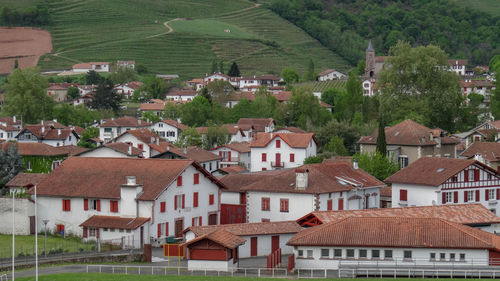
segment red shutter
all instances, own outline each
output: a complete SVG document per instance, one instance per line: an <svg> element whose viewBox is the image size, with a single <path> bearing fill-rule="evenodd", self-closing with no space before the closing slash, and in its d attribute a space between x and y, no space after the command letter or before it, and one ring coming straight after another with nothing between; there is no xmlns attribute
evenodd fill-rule
<svg viewBox="0 0 500 281"><path fill-rule="evenodd" d="M161 224L160 222L157 226L157 235L159 239L161 236Z"/></svg>
<svg viewBox="0 0 500 281"><path fill-rule="evenodd" d="M475 202L480 201L480 190L476 190L476 196L475 201L477 201Z"/></svg>
<svg viewBox="0 0 500 281"><path fill-rule="evenodd" d="M489 193L487 189L485 191L485 200L488 201L489 199Z"/></svg>
<svg viewBox="0 0 500 281"><path fill-rule="evenodd" d="M231 161L231 151L228 151L228 161Z"/></svg>
<svg viewBox="0 0 500 281"><path fill-rule="evenodd" d="M496 190L496 196L497 194L496 199L499 200L500 198L500 188Z"/></svg>
<svg viewBox="0 0 500 281"><path fill-rule="evenodd" d="M168 236L169 234L169 226L167 221L165 224L166 225L165 228L165 235Z"/></svg>
<svg viewBox="0 0 500 281"><path fill-rule="evenodd" d="M195 173L194 176L194 184L199 184L199 173Z"/></svg>
<svg viewBox="0 0 500 281"><path fill-rule="evenodd" d="M219 151L219 156L222 157L223 155L222 151Z"/></svg>
<svg viewBox="0 0 500 281"><path fill-rule="evenodd" d="M67 201L63 199L62 202L62 211L66 211L66 202L64 201Z"/></svg>
<svg viewBox="0 0 500 281"><path fill-rule="evenodd" d="M330 211L333 209L333 202L331 199L327 201L327 210Z"/></svg>
<svg viewBox="0 0 500 281"><path fill-rule="evenodd" d="M88 210L88 199L84 199L84 209L85 211Z"/></svg>
<svg viewBox="0 0 500 281"><path fill-rule="evenodd" d="M240 204L246 204L246 194L244 193L240 193Z"/></svg>
<svg viewBox="0 0 500 281"><path fill-rule="evenodd" d="M464 182L467 182L468 180L468 170L465 170L464 173Z"/></svg>
<svg viewBox="0 0 500 281"><path fill-rule="evenodd" d="M100 202L100 200L97 200L97 211L101 211Z"/></svg>
<svg viewBox="0 0 500 281"><path fill-rule="evenodd" d="M182 194L182 209L186 208L185 207L185 194Z"/></svg>
<svg viewBox="0 0 500 281"><path fill-rule="evenodd" d="M160 202L160 212L162 212L162 213L166 211L166 202Z"/></svg>
<svg viewBox="0 0 500 281"><path fill-rule="evenodd" d="M96 228L96 233L95 231L96 235L96 238L99 238L100 237L99 228Z"/></svg>
<svg viewBox="0 0 500 281"><path fill-rule="evenodd" d="M177 210L178 206L177 205L177 196L179 195L175 195L174 198L174 210Z"/></svg>
<svg viewBox="0 0 500 281"><path fill-rule="evenodd" d="M202 226L202 216L200 216L199 219L199 226Z"/></svg>
<svg viewBox="0 0 500 281"><path fill-rule="evenodd" d="M266 162L267 161L267 157L266 153L262 153L261 159L262 157L262 162Z"/></svg>
<svg viewBox="0 0 500 281"><path fill-rule="evenodd" d="M343 210L344 208L344 202L343 198L339 198L338 201L338 210Z"/></svg>
<svg viewBox="0 0 500 281"><path fill-rule="evenodd" d="M466 191L464 191L464 202L468 202L468 192Z"/></svg>
<svg viewBox="0 0 500 281"><path fill-rule="evenodd" d="M290 162L294 162L295 158L294 160L294 153L291 153L290 156Z"/></svg>
<svg viewBox="0 0 500 281"><path fill-rule="evenodd" d="M177 186L182 186L182 176L178 176L177 181Z"/></svg>
<svg viewBox="0 0 500 281"><path fill-rule="evenodd" d="M88 236L87 227L83 227L83 238L87 238Z"/></svg>
<svg viewBox="0 0 500 281"><path fill-rule="evenodd" d="M110 199L110 212L114 212L113 200L112 202Z"/></svg>
<svg viewBox="0 0 500 281"><path fill-rule="evenodd" d="M455 191L454 194L454 203L458 203L458 191Z"/></svg>
<svg viewBox="0 0 500 281"><path fill-rule="evenodd" d="M276 140L276 148L280 148L280 144L281 146L280 140Z"/></svg>
<svg viewBox="0 0 500 281"><path fill-rule="evenodd" d="M192 221L192 226L195 226L195 219L193 216Z"/></svg>
<svg viewBox="0 0 500 281"><path fill-rule="evenodd" d="M446 193L444 192L442 192L442 204L446 204Z"/></svg>
<svg viewBox="0 0 500 281"><path fill-rule="evenodd" d="M198 192L194 192L193 195L193 207L198 207Z"/></svg>
<svg viewBox="0 0 500 281"><path fill-rule="evenodd" d="M400 189L400 201L407 201L407 190L405 189Z"/></svg>
<svg viewBox="0 0 500 281"><path fill-rule="evenodd" d="M66 200L67 202L67 211L71 211L71 201L70 200Z"/></svg>
<svg viewBox="0 0 500 281"><path fill-rule="evenodd" d="M474 172L474 181L479 181L480 177L480 171L477 169L475 169Z"/></svg>
<svg viewBox="0 0 500 281"><path fill-rule="evenodd" d="M214 196L215 195L211 194L209 196L209 205L213 205L214 203Z"/></svg>

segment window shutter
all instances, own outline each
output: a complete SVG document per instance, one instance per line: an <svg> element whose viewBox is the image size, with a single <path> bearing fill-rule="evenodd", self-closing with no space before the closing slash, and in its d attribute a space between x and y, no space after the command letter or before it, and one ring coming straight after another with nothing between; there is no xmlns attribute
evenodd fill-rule
<svg viewBox="0 0 500 281"><path fill-rule="evenodd" d="M194 192L193 195L193 207L198 207L198 192Z"/></svg>
<svg viewBox="0 0 500 281"><path fill-rule="evenodd" d="M88 210L88 199L84 199L84 209L85 211Z"/></svg>
<svg viewBox="0 0 500 281"><path fill-rule="evenodd" d="M100 200L97 200L96 204L97 202L96 206L97 204L97 211L101 211L100 202Z"/></svg>
<svg viewBox="0 0 500 281"><path fill-rule="evenodd" d="M70 200L66 200L67 202L67 211L71 211L71 201Z"/></svg>
<svg viewBox="0 0 500 281"><path fill-rule="evenodd" d="M231 151L228 151L228 161L231 161Z"/></svg>
<svg viewBox="0 0 500 281"><path fill-rule="evenodd" d="M468 202L468 192L466 191L464 191L464 202Z"/></svg>
<svg viewBox="0 0 500 281"><path fill-rule="evenodd" d="M165 229L165 235L168 236L169 234L169 225L167 221L165 224L166 225L165 227L166 231Z"/></svg>
<svg viewBox="0 0 500 281"><path fill-rule="evenodd" d="M166 202L160 202L160 212L162 212L162 213L166 211Z"/></svg>
<svg viewBox="0 0 500 281"><path fill-rule="evenodd" d="M266 153L262 153L262 157L261 155L262 159L262 162L266 162L267 160L267 154Z"/></svg>
<svg viewBox="0 0 500 281"><path fill-rule="evenodd" d="M194 176L194 184L199 184L199 173L195 173Z"/></svg>
<svg viewBox="0 0 500 281"><path fill-rule="evenodd" d="M330 211L332 210L333 206L333 202L330 198L327 202L327 210Z"/></svg>
<svg viewBox="0 0 500 281"><path fill-rule="evenodd" d="M114 212L114 209L113 202L114 201L110 200L110 212Z"/></svg>
<svg viewBox="0 0 500 281"><path fill-rule="evenodd" d="M182 176L178 176L177 181L177 186L182 186Z"/></svg>
<svg viewBox="0 0 500 281"><path fill-rule="evenodd" d="M468 177L468 170L464 170L464 182L467 182L469 180Z"/></svg>
<svg viewBox="0 0 500 281"><path fill-rule="evenodd" d="M454 194L454 203L458 203L458 191L455 191Z"/></svg>
<svg viewBox="0 0 500 281"><path fill-rule="evenodd" d="M200 216L199 219L199 226L202 226L202 216Z"/></svg>
<svg viewBox="0 0 500 281"><path fill-rule="evenodd" d="M213 205L214 203L214 196L215 195L211 194L209 196L209 205Z"/></svg>
<svg viewBox="0 0 500 281"><path fill-rule="evenodd" d="M500 198L500 188L496 190L496 199L499 200Z"/></svg>
<svg viewBox="0 0 500 281"><path fill-rule="evenodd" d="M64 198L62 201L62 210L65 211L66 211L66 206Z"/></svg>
<svg viewBox="0 0 500 281"><path fill-rule="evenodd" d="M161 224L160 222L157 226L157 235L159 239L161 236Z"/></svg>
<svg viewBox="0 0 500 281"><path fill-rule="evenodd" d="M344 209L343 204L344 206L344 202L343 198L339 198L338 201L338 210L342 210Z"/></svg>
<svg viewBox="0 0 500 281"><path fill-rule="evenodd" d="M222 151L219 151L219 156L222 157L223 155Z"/></svg>
<svg viewBox="0 0 500 281"><path fill-rule="evenodd" d="M87 227L83 227L83 238L87 238L88 236Z"/></svg>
<svg viewBox="0 0 500 281"><path fill-rule="evenodd" d="M192 221L192 226L195 226L195 219L193 216Z"/></svg>
<svg viewBox="0 0 500 281"><path fill-rule="evenodd" d="M407 190L405 189L400 189L400 201L407 201Z"/></svg>
<svg viewBox="0 0 500 281"><path fill-rule="evenodd" d="M475 169L474 172L474 181L479 181L480 177L480 171L477 169Z"/></svg>
<svg viewBox="0 0 500 281"><path fill-rule="evenodd" d="M476 196L475 201L477 201L475 202L480 201L480 190L476 190Z"/></svg>
<svg viewBox="0 0 500 281"><path fill-rule="evenodd" d="M276 140L276 148L280 148L281 145L280 140Z"/></svg>
<svg viewBox="0 0 500 281"><path fill-rule="evenodd" d="M290 162L294 162L295 161L294 157L294 153L291 153L290 156Z"/></svg>
<svg viewBox="0 0 500 281"><path fill-rule="evenodd" d="M175 195L174 198L174 210L177 210L178 206L177 205L178 201L177 203L177 196L179 195Z"/></svg>
<svg viewBox="0 0 500 281"><path fill-rule="evenodd" d="M185 194L182 194L182 209L186 208L185 207Z"/></svg>
<svg viewBox="0 0 500 281"><path fill-rule="evenodd" d="M446 204L446 193L444 192L442 192L442 204Z"/></svg>
<svg viewBox="0 0 500 281"><path fill-rule="evenodd" d="M489 193L487 189L485 191L485 200L488 201L489 199Z"/></svg>

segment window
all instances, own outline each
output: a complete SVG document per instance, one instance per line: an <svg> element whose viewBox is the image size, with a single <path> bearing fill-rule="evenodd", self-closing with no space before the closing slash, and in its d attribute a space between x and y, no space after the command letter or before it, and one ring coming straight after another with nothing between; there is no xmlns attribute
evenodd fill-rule
<svg viewBox="0 0 500 281"><path fill-rule="evenodd" d="M110 200L110 212L118 212L118 201Z"/></svg>
<svg viewBox="0 0 500 281"><path fill-rule="evenodd" d="M33 170L31 168L31 162L29 161L27 161L27 166L26 164L27 167L25 168L29 171Z"/></svg>
<svg viewBox="0 0 500 281"><path fill-rule="evenodd" d="M276 140L276 148L280 148L281 144L280 140Z"/></svg>
<svg viewBox="0 0 500 281"><path fill-rule="evenodd" d="M290 162L294 163L293 162L295 161L295 159L294 155L295 157L294 153L291 153L290 156Z"/></svg>
<svg viewBox="0 0 500 281"><path fill-rule="evenodd" d="M119 232L124 232L124 229L119 229Z"/></svg>
<svg viewBox="0 0 500 281"><path fill-rule="evenodd" d="M289 200L287 199L280 199L280 212L289 212Z"/></svg>
<svg viewBox="0 0 500 281"><path fill-rule="evenodd" d="M465 261L465 253L460 253L460 261Z"/></svg>
<svg viewBox="0 0 500 281"><path fill-rule="evenodd" d="M61 160L55 160L57 161L53 161L51 167L52 171L53 170L59 166L62 162Z"/></svg>
<svg viewBox="0 0 500 281"><path fill-rule="evenodd" d="M329 251L330 253L329 249L321 249L321 257L324 258L329 258Z"/></svg>
<svg viewBox="0 0 500 281"><path fill-rule="evenodd" d="M398 159L399 165L401 169L406 167L407 165L408 167L408 157L403 155L399 156Z"/></svg>
<svg viewBox="0 0 500 281"><path fill-rule="evenodd" d="M112 129L110 128L104 128L104 132L107 133L111 133L112 131Z"/></svg>
<svg viewBox="0 0 500 281"><path fill-rule="evenodd" d="M442 202L443 204L453 202L453 192L443 192L443 202Z"/></svg>
<svg viewBox="0 0 500 281"><path fill-rule="evenodd" d="M138 149L144 150L143 149L143 144L138 144Z"/></svg>
<svg viewBox="0 0 500 281"><path fill-rule="evenodd" d="M342 249L334 249L334 257L337 258L342 258Z"/></svg>
<svg viewBox="0 0 500 281"><path fill-rule="evenodd" d="M194 184L199 184L199 173L195 173L194 176L193 180Z"/></svg>
<svg viewBox="0 0 500 281"><path fill-rule="evenodd" d="M328 199L330 200L327 200L327 210L330 211L331 211L333 207L333 203L332 199Z"/></svg>
<svg viewBox="0 0 500 281"><path fill-rule="evenodd" d="M89 199L88 202L88 206L90 210L93 210L100 211L100 200L94 199Z"/></svg>
<svg viewBox="0 0 500 281"><path fill-rule="evenodd" d="M487 195L486 200L492 200L497 199L495 195L496 195L495 189L488 189L487 191Z"/></svg>
<svg viewBox="0 0 500 281"><path fill-rule="evenodd" d="M198 207L198 192L194 192L193 195L193 207Z"/></svg>
<svg viewBox="0 0 500 281"><path fill-rule="evenodd" d="M63 235L64 235L65 228L64 225L60 224L58 224L56 225L57 231L57 233Z"/></svg>
<svg viewBox="0 0 500 281"><path fill-rule="evenodd" d="M209 171L213 170L212 169L212 162L210 162L209 165Z"/></svg>
<svg viewBox="0 0 500 281"><path fill-rule="evenodd" d="M263 197L261 200L261 210L264 211L270 211L270 198L266 197Z"/></svg>
<svg viewBox="0 0 500 281"><path fill-rule="evenodd" d="M348 249L347 248L346 253L347 258L354 258L355 254L354 256L354 249Z"/></svg>
<svg viewBox="0 0 500 281"><path fill-rule="evenodd" d="M108 230L108 228L103 228L103 232L107 232Z"/></svg>
<svg viewBox="0 0 500 281"><path fill-rule="evenodd" d="M68 199L63 199L62 202L63 206L62 204L62 210L65 211L71 211L71 201Z"/></svg>
<svg viewBox="0 0 500 281"><path fill-rule="evenodd" d="M299 257L303 257L304 253L303 250L298 250L298 255Z"/></svg>
<svg viewBox="0 0 500 281"><path fill-rule="evenodd" d="M213 205L214 203L214 194L210 194L209 197L209 205Z"/></svg>
<svg viewBox="0 0 500 281"><path fill-rule="evenodd" d="M430 261L435 261L436 255L436 253L430 253Z"/></svg>
<svg viewBox="0 0 500 281"><path fill-rule="evenodd" d="M393 257L393 251L391 250L386 250L385 249L384 254L385 259L392 259Z"/></svg>
<svg viewBox="0 0 500 281"><path fill-rule="evenodd" d="M177 181L177 186L182 186L182 176L178 176Z"/></svg>
<svg viewBox="0 0 500 281"><path fill-rule="evenodd" d="M266 153L262 153L261 158L262 160L260 161L265 162L267 161L267 154Z"/></svg>
<svg viewBox="0 0 500 281"><path fill-rule="evenodd" d="M455 253L450 253L450 261L455 261L455 255L456 257Z"/></svg>
<svg viewBox="0 0 500 281"><path fill-rule="evenodd" d="M457 182L458 181L458 177L457 176L453 176L451 179L452 182Z"/></svg>
<svg viewBox="0 0 500 281"><path fill-rule="evenodd" d="M405 189L400 189L400 201L407 201L407 190Z"/></svg>
<svg viewBox="0 0 500 281"><path fill-rule="evenodd" d="M166 202L160 202L160 212L163 213L166 211Z"/></svg>
<svg viewBox="0 0 500 281"><path fill-rule="evenodd" d="M404 259L412 259L412 251L410 250L405 250L404 253Z"/></svg>
<svg viewBox="0 0 500 281"><path fill-rule="evenodd" d="M376 259L380 258L380 250L376 249L378 250L372 250L372 258Z"/></svg>
<svg viewBox="0 0 500 281"><path fill-rule="evenodd" d="M443 261L446 259L446 254L444 253L440 253L440 260Z"/></svg>
<svg viewBox="0 0 500 281"><path fill-rule="evenodd" d="M360 249L359 252L359 258L363 258L366 259L367 257L367 250L365 249Z"/></svg>
<svg viewBox="0 0 500 281"><path fill-rule="evenodd" d="M465 202L470 202L475 201L474 198L474 191L466 191L467 195L467 199L466 197L467 201Z"/></svg>
<svg viewBox="0 0 500 281"><path fill-rule="evenodd" d="M268 169L263 167L262 170L262 171L266 171Z"/></svg>
<svg viewBox="0 0 500 281"><path fill-rule="evenodd" d="M114 228L110 228L109 231L111 232L115 232L115 229Z"/></svg>
<svg viewBox="0 0 500 281"><path fill-rule="evenodd" d="M312 258L313 256L313 250L307 250L307 258Z"/></svg>
<svg viewBox="0 0 500 281"><path fill-rule="evenodd" d="M470 169L472 170L467 170L467 174L466 181L473 181L474 179L474 170Z"/></svg>

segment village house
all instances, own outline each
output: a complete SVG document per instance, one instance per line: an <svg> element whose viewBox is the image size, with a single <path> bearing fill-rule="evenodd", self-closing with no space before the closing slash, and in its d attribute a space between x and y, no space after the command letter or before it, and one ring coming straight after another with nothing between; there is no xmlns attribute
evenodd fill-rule
<svg viewBox="0 0 500 281"><path fill-rule="evenodd" d="M131 82L119 85L115 85L114 90L117 92L115 93L121 94L127 99L131 99L135 91L143 85L143 83L138 81L133 81Z"/></svg>
<svg viewBox="0 0 500 281"><path fill-rule="evenodd" d="M309 228L300 232L289 240L288 245L294 247L295 268L307 268L336 269L352 266L365 267L401 268L406 266L419 267L447 268L452 267L469 268L480 266L499 265L498 259L500 255L500 237L491 233L439 218L380 217L348 217L341 220ZM403 230L405 235L395 235Z"/></svg>
<svg viewBox="0 0 500 281"><path fill-rule="evenodd" d="M453 134L453 136L457 138L461 141L461 146L463 146L463 150L467 149L471 144L475 142L496 141L500 138L500 120L493 121L488 121L466 132Z"/></svg>
<svg viewBox="0 0 500 281"><path fill-rule="evenodd" d="M473 203L480 203L497 215L500 214L500 208L497 206L500 201L500 177L495 170L482 163L472 159L458 159L431 157L423 157L386 179L385 181L392 184L392 204L394 207L405 206L421 206L454 204Z"/></svg>
<svg viewBox="0 0 500 281"><path fill-rule="evenodd" d="M356 166L344 161L338 161L321 164L309 164L293 169L287 169L247 174L229 174L219 179L228 188L223 191L221 198L221 222L226 220L225 215L229 216L233 215L230 211L226 212L224 204L246 206L247 222L295 220L313 211L324 210L348 210L380 208L380 189L386 185ZM239 209L231 206L227 208Z"/></svg>
<svg viewBox="0 0 500 281"><path fill-rule="evenodd" d="M80 96L76 98L72 101L73 106L83 105L87 104L91 102L96 93L94 92L89 92L84 95Z"/></svg>
<svg viewBox="0 0 500 281"><path fill-rule="evenodd" d="M156 134L148 129L139 129L135 130L129 130L124 132L113 140L113 142L117 143L121 142L137 148L143 151L142 157L146 158L150 158L155 154L150 146L152 144L159 145L160 141L164 141Z"/></svg>
<svg viewBox="0 0 500 281"><path fill-rule="evenodd" d="M187 129L188 127L174 120L168 119L164 119L153 123L152 127L151 128L154 132L164 139L170 142L177 142L183 130Z"/></svg>
<svg viewBox="0 0 500 281"><path fill-rule="evenodd" d="M237 123L237 126L241 128L246 131L248 131L251 129L252 132L273 132L275 128L276 124L276 123L273 118L240 118Z"/></svg>
<svg viewBox="0 0 500 281"><path fill-rule="evenodd" d="M230 77L229 76L219 72L220 73L214 73L209 75L207 74L203 79L204 82L208 84L210 82L219 80L224 81L229 81L230 79Z"/></svg>
<svg viewBox="0 0 500 281"><path fill-rule="evenodd" d="M197 78L187 81L186 82L186 86L190 87L194 90L198 92L199 91L204 87L205 87L207 83L201 78Z"/></svg>
<svg viewBox="0 0 500 281"><path fill-rule="evenodd" d="M9 193L15 193L19 194L26 193L29 186L39 185L38 184L39 182L47 176L47 174L43 173L27 173L21 172L14 176L10 181L5 184L5 186L9 191Z"/></svg>
<svg viewBox="0 0 500 281"><path fill-rule="evenodd" d="M62 161L68 157L68 152L59 148L61 147L55 147L42 143L32 142L34 143L10 142L1 144L1 147L4 152L11 146L16 146L17 152L21 155L23 162L23 171L27 173L48 173L54 169L63 162Z"/></svg>
<svg viewBox="0 0 500 281"><path fill-rule="evenodd" d="M224 186L197 163L189 160L74 157L70 157L37 185L39 218L38 223L45 218L49 218L48 228L89 239L119 239L130 241L136 247L146 244L160 245L168 237L181 237L184 229L189 226L208 225L218 224L219 218L219 191Z"/></svg>
<svg viewBox="0 0 500 281"><path fill-rule="evenodd" d="M80 92L80 96L84 96L89 93L91 92L95 92L96 88L97 90L97 85L78 85L77 88L78 88Z"/></svg>
<svg viewBox="0 0 500 281"><path fill-rule="evenodd" d="M286 168L291 168L301 166L306 158L316 155L318 143L313 133L256 133L250 142L251 156L251 162L250 169L252 172Z"/></svg>
<svg viewBox="0 0 500 281"><path fill-rule="evenodd" d="M0 141L11 141L15 140L15 136L18 134L22 127L22 122L15 117L17 116L12 116L14 117L0 117Z"/></svg>
<svg viewBox="0 0 500 281"><path fill-rule="evenodd" d="M484 80L477 80L467 79L461 81L461 89L462 93L464 96L468 96L469 94L474 93L479 94L485 97L485 101L482 102L486 103L489 103L491 94L492 94L495 89L496 89L495 84L490 81Z"/></svg>
<svg viewBox="0 0 500 281"><path fill-rule="evenodd" d="M149 144L152 152L153 158L170 159L187 159L192 160L196 162L201 165L204 169L211 173L215 172L219 169L221 157L201 148L193 146L182 148L177 147L170 143L166 142L164 142L157 144Z"/></svg>
<svg viewBox="0 0 500 281"><path fill-rule="evenodd" d="M299 128L295 127L288 126L288 127L277 128L274 132L277 133L307 133L307 132Z"/></svg>
<svg viewBox="0 0 500 281"><path fill-rule="evenodd" d="M456 75L463 76L466 74L466 67L468 63L468 60L460 59L449 59L448 62L449 66L449 70L454 72L458 74Z"/></svg>
<svg viewBox="0 0 500 281"><path fill-rule="evenodd" d="M101 146L95 148L75 155L75 156L86 157L116 157L139 158L143 158L143 150L132 146L133 145L121 142L115 143L107 143Z"/></svg>
<svg viewBox="0 0 500 281"><path fill-rule="evenodd" d="M104 120L101 124L96 126L99 128L99 138L106 143L110 142L110 141L118 136L124 132L129 130L133 130L145 128L149 128L152 124L148 122L143 122L142 120L129 116L125 116L116 119L114 118Z"/></svg>
<svg viewBox="0 0 500 281"><path fill-rule="evenodd" d="M418 159L427 156L444 157L457 158L456 147L460 140L451 137L445 136L444 132L440 129L430 129L409 119L404 121L391 127L386 127L385 130L388 157L399 164L400 168L404 168ZM358 142L361 153L374 153L376 149L376 143L378 135L377 129L372 136L362 136Z"/></svg>
<svg viewBox="0 0 500 281"><path fill-rule="evenodd" d="M126 61L119 60L116 62L116 66L120 68L126 68L134 70L135 68L135 62L134 60L130 60Z"/></svg>
<svg viewBox="0 0 500 281"><path fill-rule="evenodd" d="M241 127L236 124L224 124L220 126L221 132L227 133L227 142L231 143L236 142L249 142L251 139L251 133L253 129L251 126L245 126ZM206 140L207 135L210 127L197 127L196 130L199 133L203 140ZM245 132L244 128L247 129Z"/></svg>
<svg viewBox="0 0 500 281"><path fill-rule="evenodd" d="M232 166L243 165L246 169L250 170L250 142L233 142L231 143L222 145L217 147L210 150L213 153L218 155L222 158L220 164L221 168Z"/></svg>
<svg viewBox="0 0 500 281"><path fill-rule="evenodd" d="M461 157L469 159L474 159L479 161L498 171L500 167L500 143L494 142L474 142L464 151L460 155Z"/></svg>
<svg viewBox="0 0 500 281"><path fill-rule="evenodd" d="M317 79L319 81L325 81L338 80L347 78L347 74L346 76L345 74L333 69L328 69L318 74Z"/></svg>
<svg viewBox="0 0 500 281"><path fill-rule="evenodd" d="M41 124L29 125L25 125L15 137L19 143L44 143L55 147L71 145L77 145L79 139L79 135L71 128L60 124L56 122L53 123L44 121L42 120Z"/></svg>
<svg viewBox="0 0 500 281"><path fill-rule="evenodd" d="M183 89L181 90L175 91L167 93L165 99L169 101L175 101L188 102L193 100L198 94L195 90L189 89Z"/></svg>
<svg viewBox="0 0 500 281"><path fill-rule="evenodd" d="M76 64L72 66L72 71L78 73L87 73L87 72L92 70L98 72L110 72L110 63L108 62L90 62L88 63L82 63Z"/></svg>
<svg viewBox="0 0 500 281"><path fill-rule="evenodd" d="M68 83L50 83L49 87L47 89L47 95L57 102L62 102L67 101L68 97L67 96L68 88L71 87L78 87L79 85L80 84Z"/></svg>
<svg viewBox="0 0 500 281"><path fill-rule="evenodd" d="M161 103L149 102L147 103L141 103L139 109L139 113L140 111L142 115L143 114L147 112L151 112L152 113L156 116L160 117L163 113L165 108L165 103L163 102Z"/></svg>

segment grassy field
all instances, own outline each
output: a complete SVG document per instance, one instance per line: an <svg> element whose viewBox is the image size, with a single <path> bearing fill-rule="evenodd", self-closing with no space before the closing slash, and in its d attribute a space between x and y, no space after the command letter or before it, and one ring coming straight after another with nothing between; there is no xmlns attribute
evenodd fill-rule
<svg viewBox="0 0 500 281"><path fill-rule="evenodd" d="M89 251L95 249L96 245L95 243L82 243L80 238L69 237L65 238L58 236L47 235L47 254L53 253L72 252ZM16 256L34 255L35 249L35 235L30 235L26 236L20 235L15 235L15 250ZM12 257L12 244L11 235L0 235L0 258ZM38 235L38 248L40 256L44 250L44 235Z"/></svg>
<svg viewBox="0 0 500 281"><path fill-rule="evenodd" d="M483 12L488 13L495 16L500 16L500 1L496 0L453 0L453 1L462 6L470 8L476 9Z"/></svg>
<svg viewBox="0 0 500 281"><path fill-rule="evenodd" d="M319 82L321 81L308 82L293 84L294 88L308 90L306 91L319 92L323 92L327 90L332 88L336 88L342 90L344 90L346 86L346 81L343 81L337 80L335 81L331 81Z"/></svg>
<svg viewBox="0 0 500 281"><path fill-rule="evenodd" d="M244 277L215 277L193 276L147 276L111 274L104 274L90 273L86 274L78 273L73 273L71 274L66 274L44 275L39 276L39 280L44 281L64 281L68 280L77 281L150 281L170 280L201 281L214 281L218 280L223 281L245 281L256 280L256 278ZM364 281L410 281L418 281L437 280L435 279L430 279L414 278L410 279L396 278L363 278ZM352 278L337 278L335 279L313 279L319 281L323 280L342 281L352 281ZM26 277L24 278L16 278L16 280L23 281L30 281L36 279L33 277ZM257 278L257 280L264 281L275 281L280 279L272 278ZM457 280L455 279L446 279L449 280ZM474 280L473 278L468 280Z"/></svg>
<svg viewBox="0 0 500 281"><path fill-rule="evenodd" d="M160 73L177 73L183 78L199 77L209 72L213 59L224 60L226 72L233 60L237 62L243 75L267 73L279 73L284 66L290 66L301 72L305 71L311 57L314 61L318 69L333 68L341 70L349 69L350 65L297 27L263 7L256 7L254 2L243 0L213 0L209 1L199 0L111 0L103 1L55 0L48 1L53 17L53 24L48 28L53 37L54 54L47 55L41 58L39 64L43 70L70 68L76 62L97 61L136 60L137 64L145 65L150 71ZM17 0L3 0L7 5L20 6ZM175 32L164 34L169 30L163 25L167 20ZM25 5L33 4L34 0L22 0ZM232 32L224 32L228 28ZM172 21L177 18L185 19Z"/></svg>

